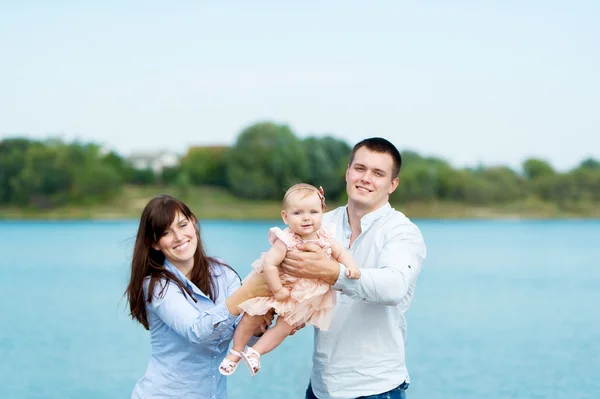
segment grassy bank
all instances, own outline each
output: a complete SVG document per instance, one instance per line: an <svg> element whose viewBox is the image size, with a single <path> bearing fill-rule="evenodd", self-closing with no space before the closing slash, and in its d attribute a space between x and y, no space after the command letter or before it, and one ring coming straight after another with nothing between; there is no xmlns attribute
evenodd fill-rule
<svg viewBox="0 0 600 399"><path fill-rule="evenodd" d="M161 187L126 187L120 196L103 204L87 205L72 205L50 209L35 209L11 207L0 207L0 219L62 220L77 219L95 219L99 220L122 219L137 219L148 200L158 194L169 194L181 199L188 204L200 219L224 219L237 220L248 219L253 220L278 219L281 209L281 201L258 201L236 198L225 190L209 187L192 188L183 192L175 188ZM536 219L559 218L600 218L600 206L580 206L576 211L562 211L554 204L529 198L529 200L498 206L474 206L462 203L442 202L418 202L403 204L392 204L397 209L414 219ZM327 206L332 209L341 204L329 201Z"/></svg>

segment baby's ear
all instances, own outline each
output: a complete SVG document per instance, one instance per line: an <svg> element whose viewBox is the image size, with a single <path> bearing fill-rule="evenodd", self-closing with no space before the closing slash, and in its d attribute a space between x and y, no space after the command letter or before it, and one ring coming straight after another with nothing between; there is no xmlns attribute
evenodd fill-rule
<svg viewBox="0 0 600 399"><path fill-rule="evenodd" d="M285 210L282 210L281 212L281 216L283 221L287 226L288 224L286 211L285 213Z"/></svg>

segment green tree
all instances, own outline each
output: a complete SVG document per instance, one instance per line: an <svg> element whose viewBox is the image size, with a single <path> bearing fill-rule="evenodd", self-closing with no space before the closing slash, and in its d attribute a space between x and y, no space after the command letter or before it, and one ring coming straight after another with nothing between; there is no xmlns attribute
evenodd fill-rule
<svg viewBox="0 0 600 399"><path fill-rule="evenodd" d="M134 172L134 168L122 157L113 151L110 151L101 158L101 161L109 166L119 175L121 180L125 183L131 182Z"/></svg>
<svg viewBox="0 0 600 399"><path fill-rule="evenodd" d="M490 189L489 201L493 203L507 203L525 197L525 182L521 176L511 169L503 166L493 167L485 168L481 175L482 178L487 182Z"/></svg>
<svg viewBox="0 0 600 399"><path fill-rule="evenodd" d="M207 147L194 147L190 148L182 160L181 165L181 170L188 174L191 184L196 185L207 185L227 187L226 164L226 155L229 148L222 146L209 146Z"/></svg>
<svg viewBox="0 0 600 399"><path fill-rule="evenodd" d="M37 207L50 207L71 202L90 202L106 199L118 192L121 186L121 178L116 170L100 156L100 149L97 145L76 143L66 144L59 140L48 140L41 145L30 146L25 155L22 168L16 176L12 178L9 185L14 195L14 199L21 204Z"/></svg>
<svg viewBox="0 0 600 399"><path fill-rule="evenodd" d="M599 170L600 170L600 161L597 160L592 158L588 158L581 162L581 163L578 168L578 169Z"/></svg>
<svg viewBox="0 0 600 399"><path fill-rule="evenodd" d="M287 187L295 183L306 180L308 173L307 161L303 146L287 125L280 125L268 122L261 122L253 125L245 129L239 136L235 145L230 151L226 167L228 184L232 192L238 196L254 199L281 199Z"/></svg>
<svg viewBox="0 0 600 399"><path fill-rule="evenodd" d="M306 156L308 170L306 182L317 187L322 186L324 187L326 198L337 199L345 192L345 174L351 149L347 143L341 140L328 136L323 138L309 137L303 140L303 144Z"/></svg>
<svg viewBox="0 0 600 399"><path fill-rule="evenodd" d="M98 162L87 165L84 169L76 170L73 176L73 183L70 192L70 202L89 203L101 202L109 199L119 193L122 186L122 178L118 172L108 164Z"/></svg>
<svg viewBox="0 0 600 399"><path fill-rule="evenodd" d="M180 171L175 180L174 185L176 187L179 197L183 199L187 198L189 192L192 185L189 175L186 171Z"/></svg>
<svg viewBox="0 0 600 399"><path fill-rule="evenodd" d="M467 187L470 177L471 179L470 172L463 170L458 170L446 165L447 166L440 167L438 175L437 198L442 200L457 201L465 201L467 197Z"/></svg>
<svg viewBox="0 0 600 399"><path fill-rule="evenodd" d="M21 203L41 207L47 207L65 203L70 198L68 194L72 183L72 174L69 168L69 157L68 148L60 143L53 142L48 145L32 147L27 151L23 168L20 172L11 182L11 186L14 191L15 199Z"/></svg>
<svg viewBox="0 0 600 399"><path fill-rule="evenodd" d="M141 186L145 186L154 184L157 182L157 178L154 172L151 168L147 168L143 169L133 169L131 180L130 182L134 185Z"/></svg>
<svg viewBox="0 0 600 399"><path fill-rule="evenodd" d="M446 161L436 157L423 157L417 153L412 151L402 151L402 166L399 175L399 187L391 196L392 201L402 200L403 201L428 201L436 199L444 195L450 195L446 192L451 190L442 180L444 175L450 167Z"/></svg>
<svg viewBox="0 0 600 399"><path fill-rule="evenodd" d="M32 147L43 147L39 141L33 141L23 138L8 138L0 141L0 204L14 203L18 202L15 194L13 182L19 174L25 165L27 153Z"/></svg>
<svg viewBox="0 0 600 399"><path fill-rule="evenodd" d="M528 180L532 181L540 178L546 176L552 176L556 173L552 167L549 163L543 160L534 158L529 158L524 162L522 166L523 172L524 177Z"/></svg>
<svg viewBox="0 0 600 399"><path fill-rule="evenodd" d="M567 173L545 178L540 180L537 185L537 190L543 199L549 201L556 203L561 209L568 210L577 210L582 206L597 206L600 201L600 172L592 169L586 169L578 168Z"/></svg>
<svg viewBox="0 0 600 399"><path fill-rule="evenodd" d="M171 186L172 185L179 185L178 181L180 176L183 172L182 167L179 165L176 166L166 167L160 172L160 183Z"/></svg>
<svg viewBox="0 0 600 399"><path fill-rule="evenodd" d="M404 201L413 201L417 200L428 201L435 199L438 191L438 171L436 167L425 162L421 162L413 166L407 167L399 173L399 186L392 196L393 201L397 199Z"/></svg>
<svg viewBox="0 0 600 399"><path fill-rule="evenodd" d="M126 163L113 153L102 155L101 148L97 145L92 143L86 144L72 143L67 146L68 154L68 161L64 164L71 176L71 185L69 191L69 202L91 203L100 202L108 199L119 193L126 175L130 172Z"/></svg>

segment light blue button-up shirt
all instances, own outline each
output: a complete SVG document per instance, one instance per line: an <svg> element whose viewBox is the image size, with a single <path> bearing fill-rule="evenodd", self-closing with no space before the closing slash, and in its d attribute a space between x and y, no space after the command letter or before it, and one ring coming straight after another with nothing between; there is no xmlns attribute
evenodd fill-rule
<svg viewBox="0 0 600 399"><path fill-rule="evenodd" d="M190 281L174 266L166 261L165 266L193 292L196 303L174 283L170 281L163 295L159 296L161 285L156 283L152 302L146 305L151 341L151 354L146 373L137 383L132 394L132 399L174 398L199 399L223 399L227 397L225 377L218 372L218 366L225 356L234 331L234 327L238 317L230 314L224 300L240 287L240 281L235 272L221 265L213 265L212 272L216 282L217 290L214 303ZM144 283L144 297L147 298L149 276Z"/></svg>
<svg viewBox="0 0 600 399"><path fill-rule="evenodd" d="M321 399L346 399L386 392L409 380L405 359L406 322L405 315L413 297L417 278L426 255L426 247L419 229L403 214L395 210L388 203L361 218L361 233L355 240L349 250L361 271L360 279L349 279L345 274L345 266L341 265L338 279L334 286L339 292L330 327L327 331L315 330L315 344L311 382L314 393ZM352 231L348 222L347 207L343 206L324 215L324 223L333 223L336 227L336 240L348 249Z"/></svg>

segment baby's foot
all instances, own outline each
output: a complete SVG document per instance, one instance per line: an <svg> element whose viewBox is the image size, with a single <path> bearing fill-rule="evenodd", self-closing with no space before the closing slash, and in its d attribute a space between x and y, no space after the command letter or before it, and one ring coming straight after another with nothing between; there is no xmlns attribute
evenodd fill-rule
<svg viewBox="0 0 600 399"><path fill-rule="evenodd" d="M248 347L245 352L242 352L241 355L244 361L248 367L251 374L253 377L259 371L261 366L260 363L260 353L251 347Z"/></svg>
<svg viewBox="0 0 600 399"><path fill-rule="evenodd" d="M231 375L237 368L240 362L241 358L241 354L233 349L230 349L228 355L224 358L219 367L219 372L224 375Z"/></svg>

